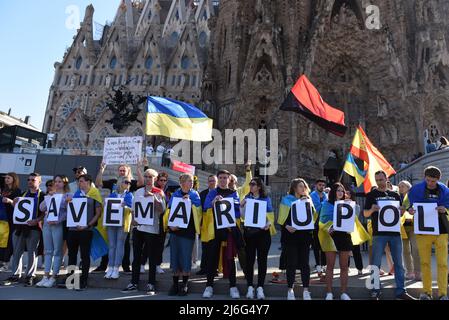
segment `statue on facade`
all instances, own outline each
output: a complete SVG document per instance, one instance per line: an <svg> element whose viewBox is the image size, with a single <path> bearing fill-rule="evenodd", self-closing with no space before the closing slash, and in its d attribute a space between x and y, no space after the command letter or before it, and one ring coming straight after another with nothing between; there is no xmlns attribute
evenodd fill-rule
<svg viewBox="0 0 449 320"><path fill-rule="evenodd" d="M138 95L134 95L127 90L125 86L121 86L117 89L113 89L114 94L109 94L109 99L106 103L106 105L113 114L112 118L105 122L112 124L114 129L118 132L122 131L128 127L134 122L138 122L141 126L143 123L138 119L139 115L142 111L141 105L147 101L147 97Z"/></svg>

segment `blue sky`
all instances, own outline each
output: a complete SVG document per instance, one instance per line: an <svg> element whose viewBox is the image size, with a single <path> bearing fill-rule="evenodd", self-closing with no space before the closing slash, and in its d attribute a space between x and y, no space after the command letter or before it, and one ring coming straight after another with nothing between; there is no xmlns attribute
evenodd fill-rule
<svg viewBox="0 0 449 320"><path fill-rule="evenodd" d="M66 48L70 46L77 30L66 26L76 19L78 9L81 22L84 16L86 6L92 3L95 9L94 21L104 25L107 20L112 22L121 0L24 0L16 1L0 0L0 39L1 43L0 56L0 110L6 112L12 107L12 116L23 118L27 115L31 115L31 124L40 129L43 123L49 90L54 74L54 66L55 61L61 61Z"/></svg>

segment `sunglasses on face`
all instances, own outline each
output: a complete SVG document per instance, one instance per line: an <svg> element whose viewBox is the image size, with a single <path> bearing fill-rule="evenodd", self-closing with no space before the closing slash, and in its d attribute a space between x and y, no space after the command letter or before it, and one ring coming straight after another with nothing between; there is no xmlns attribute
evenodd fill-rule
<svg viewBox="0 0 449 320"><path fill-rule="evenodd" d="M123 181L123 183L128 185L132 183L129 181Z"/></svg>
<svg viewBox="0 0 449 320"><path fill-rule="evenodd" d="M248 185L253 186L257 186L257 183L256 182L252 182Z"/></svg>

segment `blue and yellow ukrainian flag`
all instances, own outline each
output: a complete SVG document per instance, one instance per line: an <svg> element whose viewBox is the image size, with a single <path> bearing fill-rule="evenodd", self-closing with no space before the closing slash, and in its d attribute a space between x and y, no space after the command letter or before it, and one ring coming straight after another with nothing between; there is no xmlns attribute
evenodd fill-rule
<svg viewBox="0 0 449 320"><path fill-rule="evenodd" d="M347 173L349 175L355 178L356 180L357 187L363 184L364 181L366 176L366 171L362 171L357 165L355 162L353 155L349 153L344 166L343 171Z"/></svg>
<svg viewBox="0 0 449 320"><path fill-rule="evenodd" d="M147 118L146 135L160 135L171 138L194 141L212 141L212 136L213 120L208 118L204 113L197 108L187 103L167 98L149 96L147 104Z"/></svg>

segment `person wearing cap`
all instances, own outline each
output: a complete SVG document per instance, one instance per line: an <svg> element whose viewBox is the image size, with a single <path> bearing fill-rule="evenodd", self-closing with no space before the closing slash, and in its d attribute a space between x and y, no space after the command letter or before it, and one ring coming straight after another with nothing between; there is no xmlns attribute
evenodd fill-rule
<svg viewBox="0 0 449 320"><path fill-rule="evenodd" d="M87 170L86 168L82 166L79 166L72 169L75 175L75 180L69 184L70 193L74 194L75 192L79 190L79 187L78 180L81 175L85 175L87 174Z"/></svg>

